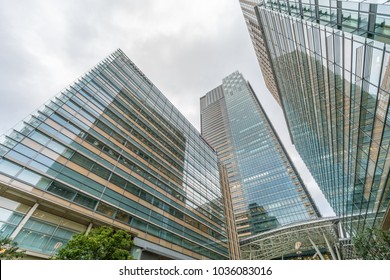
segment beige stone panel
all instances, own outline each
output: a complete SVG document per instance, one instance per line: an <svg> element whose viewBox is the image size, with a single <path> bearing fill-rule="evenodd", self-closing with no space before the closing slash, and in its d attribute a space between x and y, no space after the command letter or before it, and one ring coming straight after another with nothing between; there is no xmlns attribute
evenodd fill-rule
<svg viewBox="0 0 390 280"><path fill-rule="evenodd" d="M45 122L47 124L56 130L60 131L62 128L62 126L61 126L52 120L50 119L46 119Z"/></svg>
<svg viewBox="0 0 390 280"><path fill-rule="evenodd" d="M162 247L170 248L171 250L172 244L162 239L159 240L159 245L164 246Z"/></svg>
<svg viewBox="0 0 390 280"><path fill-rule="evenodd" d="M182 253L183 249L182 247L174 244L172 246L172 250L178 251L178 252Z"/></svg>
<svg viewBox="0 0 390 280"><path fill-rule="evenodd" d="M31 192L34 188L26 184L16 180L13 180L11 183L12 186L28 192Z"/></svg>
<svg viewBox="0 0 390 280"><path fill-rule="evenodd" d="M51 194L47 193L43 193L42 197L46 199L51 202L67 207L69 207L72 203L68 201Z"/></svg>
<svg viewBox="0 0 390 280"><path fill-rule="evenodd" d="M104 179L91 172L90 172L87 177L103 185L106 185L107 184L107 180Z"/></svg>
<svg viewBox="0 0 390 280"><path fill-rule="evenodd" d="M152 235L147 234L149 235L147 235L147 240L153 243L159 244L159 241L160 239Z"/></svg>
<svg viewBox="0 0 390 280"><path fill-rule="evenodd" d="M121 194L124 194L125 190L121 188L110 182L108 182L107 187Z"/></svg>
<svg viewBox="0 0 390 280"><path fill-rule="evenodd" d="M99 220L104 222L110 225L113 223L113 219L100 214L95 212L94 215L95 218L99 219Z"/></svg>
<svg viewBox="0 0 390 280"><path fill-rule="evenodd" d="M73 170L76 171L81 174L85 176L87 176L89 173L89 171L82 167L81 167L78 165L70 161L67 163L67 167L68 167Z"/></svg>
<svg viewBox="0 0 390 280"><path fill-rule="evenodd" d="M25 138L20 142L22 143L28 147L34 149L34 150L39 151L42 147L43 146L34 141L26 137L27 138Z"/></svg>
<svg viewBox="0 0 390 280"><path fill-rule="evenodd" d="M47 148L46 148L42 151L41 152L42 154L54 160L57 160L60 156L58 154L51 150Z"/></svg>
<svg viewBox="0 0 390 280"><path fill-rule="evenodd" d="M79 212L84 214L87 215L91 215L93 212L91 210L87 210L86 208L79 206L75 204L71 204L70 207L72 209Z"/></svg>

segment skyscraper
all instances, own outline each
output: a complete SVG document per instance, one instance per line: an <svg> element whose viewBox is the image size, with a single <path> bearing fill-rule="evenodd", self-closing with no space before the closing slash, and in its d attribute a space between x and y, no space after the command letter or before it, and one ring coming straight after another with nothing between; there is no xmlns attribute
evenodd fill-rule
<svg viewBox="0 0 390 280"><path fill-rule="evenodd" d="M238 71L224 78L222 84L209 92L201 98L201 130L204 137L216 151L222 164L226 166L231 193L236 228L240 240L287 224L318 218L319 214L306 188L280 141L251 87Z"/></svg>
<svg viewBox="0 0 390 280"><path fill-rule="evenodd" d="M262 2L262 0L240 0L241 7L244 17L251 39L259 65L262 71L263 78L266 85L272 95L279 104L281 103L277 86L275 79L274 71L271 65L271 61L269 58L267 47L261 26L259 26L255 12L254 7L258 4Z"/></svg>
<svg viewBox="0 0 390 280"><path fill-rule="evenodd" d="M8 133L2 136L0 143L0 236L13 238L31 256L48 258L66 243L74 233L88 231L92 226L107 225L126 230L132 234L135 240L134 257L145 259L167 258L176 259L228 259L226 228L220 183L217 156L200 134L121 50L117 50Z"/></svg>
<svg viewBox="0 0 390 280"><path fill-rule="evenodd" d="M302 158L336 213L341 217L345 229L350 237L366 228L384 226L389 224L388 210L390 197L389 173L390 169L389 144L390 137L388 112L390 88L389 83L389 71L390 49L386 43L390 43L390 5L384 1L340 1L318 0L292 1L253 1L239 0L245 17L256 15L257 26L265 43L265 55L270 63L292 139Z"/></svg>

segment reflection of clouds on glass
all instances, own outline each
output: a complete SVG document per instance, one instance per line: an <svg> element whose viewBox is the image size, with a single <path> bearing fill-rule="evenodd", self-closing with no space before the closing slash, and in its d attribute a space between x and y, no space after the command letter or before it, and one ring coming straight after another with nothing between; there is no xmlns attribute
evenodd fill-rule
<svg viewBox="0 0 390 280"><path fill-rule="evenodd" d="M382 15L382 7L371 2L356 2L328 1L324 0L315 7L316 13L304 16L304 21L300 17L290 16L285 8L286 1L267 1L265 6L259 8L259 17L263 28L277 78L290 131L298 150L338 215L351 217L346 226L352 232L358 228L354 226L360 223L359 227L381 223L381 216L388 203L386 180L389 159L387 155L389 134L386 121L389 91L389 51L384 43L390 38L385 31L389 14ZM337 18L335 22L329 21L329 7L336 7ZM281 21L284 25L278 26Z"/></svg>
<svg viewBox="0 0 390 280"><path fill-rule="evenodd" d="M7 221L12 214L12 212L11 211L3 210L5 209L0 209L0 221ZM4 223L0 222L0 226L4 225Z"/></svg>
<svg viewBox="0 0 390 280"><path fill-rule="evenodd" d="M13 201L3 197L0 197L0 206L3 208L11 210L17 210L22 212L26 212L28 207L22 204L15 201Z"/></svg>

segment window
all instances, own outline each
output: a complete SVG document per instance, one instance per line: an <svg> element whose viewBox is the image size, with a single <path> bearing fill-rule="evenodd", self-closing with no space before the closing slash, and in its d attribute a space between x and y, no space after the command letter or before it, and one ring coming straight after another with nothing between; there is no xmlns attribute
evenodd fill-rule
<svg viewBox="0 0 390 280"><path fill-rule="evenodd" d="M15 176L21 169L21 167L6 160L1 160L0 163L0 172L2 172L10 176Z"/></svg>
<svg viewBox="0 0 390 280"><path fill-rule="evenodd" d="M76 191L68 187L57 182L53 182L49 187L47 190L52 193L62 197L69 200L73 200L76 194Z"/></svg>
<svg viewBox="0 0 390 280"><path fill-rule="evenodd" d="M122 211L118 210L117 211L115 218L116 219L127 224L130 224L131 220L132 219L130 215Z"/></svg>
<svg viewBox="0 0 390 280"><path fill-rule="evenodd" d="M78 193L75 198L74 201L74 202L91 209L94 209L97 203L98 202L94 199L85 195Z"/></svg>
<svg viewBox="0 0 390 280"><path fill-rule="evenodd" d="M71 156L71 161L83 167L89 171L93 164L93 161L85 157L78 153L74 153L72 157Z"/></svg>
<svg viewBox="0 0 390 280"><path fill-rule="evenodd" d="M105 203L101 202L100 202L96 210L98 212L109 217L113 217L115 214L115 208L112 207Z"/></svg>
<svg viewBox="0 0 390 280"><path fill-rule="evenodd" d="M50 183L51 182L50 180L39 175L29 170L25 169L18 175L18 178L24 181L41 189L46 189L46 188Z"/></svg>

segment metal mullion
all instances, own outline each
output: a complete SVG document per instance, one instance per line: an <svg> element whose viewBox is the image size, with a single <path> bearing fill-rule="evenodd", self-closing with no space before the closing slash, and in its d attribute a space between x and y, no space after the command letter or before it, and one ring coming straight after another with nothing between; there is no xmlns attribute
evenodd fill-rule
<svg viewBox="0 0 390 280"><path fill-rule="evenodd" d="M350 222L352 226L353 220L353 210L354 198L353 194L355 193L355 188L356 166L356 156L353 155L353 137L354 139L353 133L355 122L354 124L354 120L355 108L354 110L355 106L353 108L352 106L355 102L355 97L351 95L354 88L354 95L356 92L356 86L352 84L353 72L352 66L353 54L352 52L354 43L353 39L353 35L351 38L351 47L350 51L351 55L350 60L351 69L350 74L350 99L349 110L350 108L349 117L350 124L349 139L349 157L348 155L349 161L348 166L349 166L348 170L350 170L348 174L350 174L354 177L348 177L349 183L348 181L348 186L351 186L352 190L352 197L351 204L352 202L352 207L350 215ZM353 162L354 161L355 162L354 167L355 165L355 170L352 170ZM343 37L345 40L345 36L343 31ZM347 216L345 219L348 219L348 215L346 212Z"/></svg>
<svg viewBox="0 0 390 280"><path fill-rule="evenodd" d="M332 94L331 90L330 83L328 83L329 93L329 101L330 107L329 105L330 128L330 139L329 143L331 143L331 149L330 149L332 157L332 166L331 170L333 170L332 175L332 182L335 183L338 172L337 165L337 159L335 159L334 136L336 139L336 153L337 151L337 125L334 120L331 108L332 104L332 100L331 96ZM328 77L332 77L334 86L333 85L334 95L334 106L337 113L336 82L336 76L333 70L329 68L333 64L328 60L329 56L327 48L325 48L326 59L327 63L326 71L328 75ZM336 187L337 192L337 196L339 196L340 187ZM340 201L338 198L338 207L340 210ZM327 40L326 32L324 29L325 34L324 38ZM333 126L334 122L336 125L334 132ZM324 43L325 47L328 46L327 42ZM321 53L325 52L321 49ZM336 113L336 122L337 120L337 115ZM333 32L331 36L334 36ZM331 185L337 185L336 183ZM343 193L343 188L341 188L341 189ZM327 80L330 81L330 78ZM336 177L333 175L336 174ZM333 40L334 45L334 37ZM344 195L343 197L342 199L344 199ZM321 35L320 38L321 41Z"/></svg>
<svg viewBox="0 0 390 280"><path fill-rule="evenodd" d="M325 95L325 84L323 84L321 88L319 83L317 66L316 59L312 58L306 53L307 58L309 56L308 63L309 63L310 58L314 62L310 62L312 71L309 71L309 75L311 76L310 81L310 83L312 87L310 91L312 95L316 89L321 93L322 89ZM318 117L318 113L315 111L316 134L315 138L320 140L321 142L323 139L323 137L320 137L319 127L319 123L321 123L321 127L322 133L321 133L323 136L323 117L321 112L320 114L320 118ZM315 149L316 149L318 153L323 155L323 150L320 143L318 141L309 141L311 142L315 145ZM321 98L322 100L321 94L318 94L319 106L319 111L322 112L321 103ZM323 165L323 161L318 161L317 159L317 165L323 166L323 167L326 171L326 167ZM314 138L312 136L311 140ZM323 174L321 173L321 178ZM314 106L316 105L313 102ZM313 28L311 31L313 32ZM314 156L316 157L315 153ZM313 115L312 113L311 116Z"/></svg>
<svg viewBox="0 0 390 280"><path fill-rule="evenodd" d="M370 163L370 156L372 152L371 149L370 149L374 141L373 142L373 138L375 127L375 125L378 121L376 117L376 113L379 102L379 96L380 86L378 86L377 95L375 106L374 115L374 120L372 126L370 139L370 143L368 155L367 166L367 170ZM378 160L380 152L381 144L383 140L383 136L386 124L387 123L383 122L383 128L382 132L381 143L376 143L374 144L378 144L378 156L376 160L373 173L373 178L372 180L370 194L368 199L367 210L366 214L367 213L370 207L369 206L372 193L373 186L375 181L375 172L378 166ZM384 52L385 54L385 46L384 46L382 59L381 66L381 71L379 81L381 80L383 70L383 66L385 57ZM375 207L375 206L375 202L373 206L373 212ZM387 109L386 112L386 116L388 112L388 110ZM378 216L376 212L375 217ZM379 185L378 187L378 192L379 190ZM389 104L388 102L388 106L389 108ZM374 218L374 222L375 224L375 220Z"/></svg>
<svg viewBox="0 0 390 280"><path fill-rule="evenodd" d="M329 152L332 150L332 146L329 145L332 138L331 119L331 114L330 109L331 105L330 92L330 80L329 69L327 66L325 71L323 68L326 68L322 64L322 58L321 61L321 65L323 73L323 77L327 74L327 83L323 85L324 91L324 95L325 107L324 105L325 112L325 116L330 116L325 118L326 120L326 126L322 128L325 130L325 135L328 135L327 144L325 140L323 144L325 148L328 146L327 152L324 156L329 156ZM333 183L333 171L330 174L330 181L329 179L329 175L325 175L326 181L326 185L327 189L334 193L336 191L336 187ZM329 160L327 159L324 165L326 174L333 169L333 167L329 165ZM318 84L318 70L316 70L316 74L317 82ZM318 1L316 1L316 7L318 10ZM317 69L317 63L314 64L315 68ZM318 45L322 48L321 42ZM321 34L318 38L321 40ZM330 131L328 130L330 125ZM332 160L333 162L333 155ZM315 49L315 43L314 46ZM321 54L322 50L321 48ZM330 123L329 121L330 118Z"/></svg>
<svg viewBox="0 0 390 280"><path fill-rule="evenodd" d="M354 179L352 183L352 187L353 189L352 193L354 194L356 190L355 188L356 176L356 172L358 160L358 148L359 138L360 140L359 134L361 119L361 110L363 85L363 81L361 81L360 93L360 97L358 111L359 114L358 119L356 133L358 133L356 139L357 139L356 143L352 143L352 146L356 146L356 152L354 157L353 154L351 159L355 159L355 166L354 170L352 170L354 174ZM357 101L356 96L357 92L356 81L357 74L356 72L357 62L358 56L357 58L357 54L355 58L356 62L355 63L355 84L354 89L355 87L354 95L353 100L354 98L354 105ZM351 42L351 51L352 55L351 58L353 61L353 47L355 40L354 42L353 37L352 35ZM352 229L353 219L354 215L352 210L351 217L351 227L349 231L351 236L352 236ZM351 125L352 130L351 139L353 141L354 136L353 129L355 123L354 121L352 127ZM352 121L354 118L355 113L356 115L356 110L357 106L355 105L354 108L354 113L351 117ZM362 68L364 65L365 55L366 51L363 54L363 63ZM353 204L355 200L353 195L352 200L352 204ZM353 70L351 67L351 75L353 75ZM361 211L362 209L360 208L359 216L361 216ZM358 226L360 222L360 217L359 219ZM356 54L358 49L357 47L356 52ZM351 96L351 101L352 99L352 94ZM352 83L352 79L351 77L351 81Z"/></svg>
<svg viewBox="0 0 390 280"><path fill-rule="evenodd" d="M347 184L345 181L346 176L345 175L345 166L348 165L345 161L345 111L344 113L345 107L345 84L344 71L345 73L344 64L344 55L343 56L342 62L340 59L341 75L341 79L342 83L341 88L342 102L339 114L341 114L342 118L342 144L341 142L342 148L342 172L341 170L342 177L341 181L343 196L343 203L344 207L343 212L346 213L348 212L347 206L348 190ZM333 48L335 49L340 46L336 45L335 34L334 29L332 33L333 37ZM340 53L345 54L344 43L344 33L342 33L343 36L341 37L342 43L342 50ZM334 54L334 59L336 65L336 54Z"/></svg>
<svg viewBox="0 0 390 280"><path fill-rule="evenodd" d="M362 72L361 83L360 92L359 111L359 115L357 141L356 146L357 144L356 155L355 172L355 176L356 178L356 173L358 158L358 152L359 142L363 140L361 139L360 134L360 128L362 120L361 111L362 113L362 104L364 92L364 72L366 60L366 54L367 40L365 40L364 47L362 63ZM359 230L361 221L360 217L362 216L362 210L363 210L360 206L359 216L358 214L357 230ZM355 177L354 184L354 192L352 193L355 193L355 183L356 179ZM364 178L363 187L364 189L364 183L365 185L366 178ZM363 195L360 201L362 203L363 201L364 195ZM352 223L351 226L350 232L351 234L352 227ZM360 164L358 165L361 165L361 160L360 158ZM367 172L367 166L366 168L365 172ZM367 210L365 214L366 215L367 214ZM364 226L364 221L363 223L363 228ZM353 43L352 41L352 45L353 47ZM356 91L355 89L355 93L356 95ZM356 59L358 59L357 56ZM356 80L355 83L356 85Z"/></svg>
<svg viewBox="0 0 390 280"><path fill-rule="evenodd" d="M367 156L367 161L364 167L365 169L365 173L363 185L363 195L361 201L363 202L364 197L364 193L366 189L367 178L367 174L370 162L370 149L369 150L367 155L362 153L362 158ZM366 223L367 215L369 211L370 205L370 201L372 194L372 188L373 184L372 182L370 188L369 192L370 191L367 201L367 205L365 209L365 212L363 220L363 228L365 227ZM367 68L366 67L365 63L367 63L366 58L366 54L369 49L368 48L367 39L365 42L364 62L363 69ZM364 93L364 89L365 87L363 83L365 83L366 82L364 78L367 74L363 73L367 71L363 70L362 90L361 92L362 92L361 100L363 100ZM372 138L374 127L374 120L373 122L371 130L369 149L370 148L372 144ZM361 117L360 113L359 130L360 130ZM377 101L378 103L378 97L376 101L375 111L376 111ZM365 109L368 113L368 109L364 105L364 111ZM376 162L375 164L374 171L376 170ZM368 91L365 95L369 95ZM362 108L362 104L360 104L360 108ZM360 223L360 218L359 220L359 225ZM375 117L375 113L374 114L374 119ZM362 133L366 134L365 132ZM362 207L361 210L363 210ZM383 58L382 61L383 63ZM379 92L379 87L378 90ZM375 171L374 174L375 176Z"/></svg>

